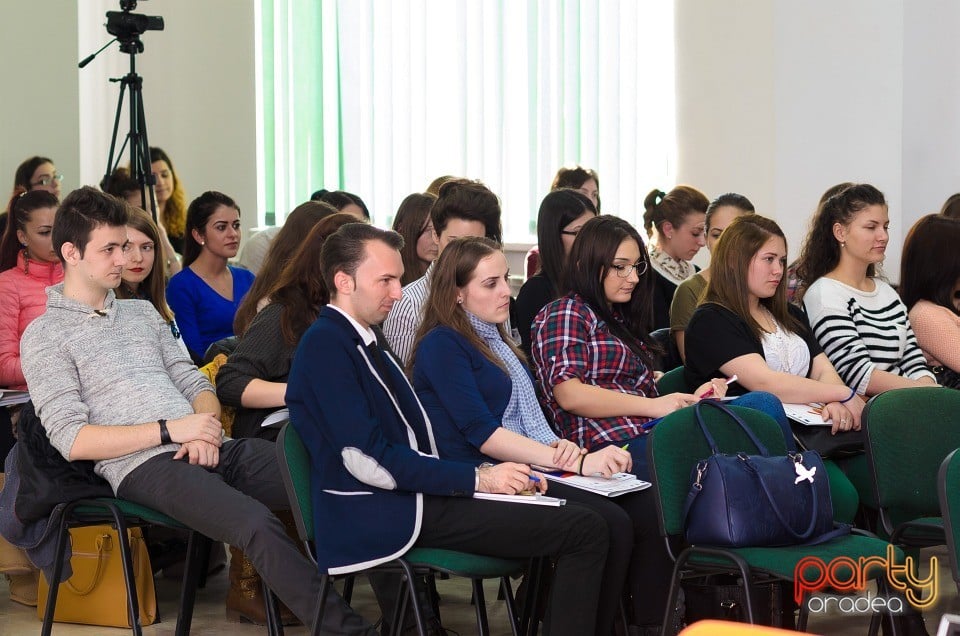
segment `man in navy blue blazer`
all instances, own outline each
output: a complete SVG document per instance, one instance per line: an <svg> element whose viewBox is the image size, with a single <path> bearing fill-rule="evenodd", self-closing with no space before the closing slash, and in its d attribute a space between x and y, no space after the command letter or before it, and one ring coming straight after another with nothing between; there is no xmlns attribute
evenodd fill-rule
<svg viewBox="0 0 960 636"><path fill-rule="evenodd" d="M474 492L514 494L532 487L546 488L546 481L532 482L530 466L510 462L478 469L469 464L438 459L431 424L401 368L391 356L378 348L371 326L380 324L401 294L401 236L363 224L347 224L326 240L320 256L324 281L330 292L330 301L300 341L290 374L286 396L292 423L303 438L311 457L311 476L319 569L335 574L354 572L397 558L414 546L451 549L507 558L550 556L556 559L555 577L544 622L545 634L580 636L593 631L602 566L608 547L608 531L603 520L591 510L572 503L557 508L473 499Z"/></svg>

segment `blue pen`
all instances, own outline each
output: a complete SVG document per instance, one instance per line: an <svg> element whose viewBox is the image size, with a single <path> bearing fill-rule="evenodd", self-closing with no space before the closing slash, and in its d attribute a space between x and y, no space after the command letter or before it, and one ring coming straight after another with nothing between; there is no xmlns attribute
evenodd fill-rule
<svg viewBox="0 0 960 636"><path fill-rule="evenodd" d="M530 475L529 478L529 480L534 482L536 483L540 483L541 479L538 477L534 475Z"/></svg>

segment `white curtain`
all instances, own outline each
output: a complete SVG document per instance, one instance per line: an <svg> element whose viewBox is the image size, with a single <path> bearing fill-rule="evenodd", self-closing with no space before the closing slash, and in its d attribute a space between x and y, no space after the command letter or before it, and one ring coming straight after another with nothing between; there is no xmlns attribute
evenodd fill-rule
<svg viewBox="0 0 960 636"><path fill-rule="evenodd" d="M538 206L559 166L578 164L598 170L603 211L639 223L646 191L672 186L675 148L673 2L668 0L324 0L262 0L256 7L261 60L258 70L259 118L258 151L262 220L280 222L285 214L319 188L348 190L364 198L378 225L388 226L399 203L408 193L423 191L432 179L447 174L480 179L502 198L506 240L516 242L532 240Z"/></svg>

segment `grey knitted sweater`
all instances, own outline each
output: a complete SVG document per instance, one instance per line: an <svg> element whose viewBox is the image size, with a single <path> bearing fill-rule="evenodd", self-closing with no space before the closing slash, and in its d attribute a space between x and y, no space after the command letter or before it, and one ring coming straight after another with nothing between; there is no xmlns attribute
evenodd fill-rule
<svg viewBox="0 0 960 636"><path fill-rule="evenodd" d="M33 403L53 446L67 458L79 431L86 424L121 426L182 417L193 412L192 402L202 391L213 391L211 384L197 369L173 337L168 326L147 300L116 300L111 290L102 312L64 296L61 284L47 288L47 311L28 326L21 340L22 367ZM168 444L97 462L94 470L110 483L115 492L125 476L151 457L179 449L179 444Z"/></svg>

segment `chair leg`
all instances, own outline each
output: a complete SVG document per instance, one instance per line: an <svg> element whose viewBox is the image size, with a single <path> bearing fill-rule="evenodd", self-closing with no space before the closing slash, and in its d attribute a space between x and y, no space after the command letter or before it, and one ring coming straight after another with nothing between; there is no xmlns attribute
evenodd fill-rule
<svg viewBox="0 0 960 636"><path fill-rule="evenodd" d="M538 629L538 621L540 588L543 575L543 570L546 566L546 557L538 557L530 560L526 575L527 578L523 609L520 616L520 633L526 636L536 636Z"/></svg>
<svg viewBox="0 0 960 636"><path fill-rule="evenodd" d="M321 636L321 627L324 613L325 603L332 581L328 573L321 576L321 584L317 609L311 633L314 636Z"/></svg>
<svg viewBox="0 0 960 636"><path fill-rule="evenodd" d="M350 575L345 578L344 583L343 592L342 596L345 602L349 605L351 601L354 587L355 577L354 575Z"/></svg>
<svg viewBox="0 0 960 636"><path fill-rule="evenodd" d="M200 585L202 570L206 568L206 561L203 557L204 553L209 554L209 548L211 540L195 531L191 531L189 536L186 566L182 583L180 599L180 609L176 626L176 636L188 636L191 630L193 613L195 605L196 593Z"/></svg>
<svg viewBox="0 0 960 636"><path fill-rule="evenodd" d="M802 597L801 601L799 614L796 629L801 632L805 632L806 630L809 617L809 604L810 594L809 592L805 592Z"/></svg>
<svg viewBox="0 0 960 636"><path fill-rule="evenodd" d="M128 615L134 636L142 636L142 630L132 562L132 553L130 548L126 522L121 512L115 506L109 505L110 510L114 518L119 540L124 576L128 599Z"/></svg>
<svg viewBox="0 0 960 636"><path fill-rule="evenodd" d="M284 631L280 614L279 605L276 596L269 587L265 581L261 577L261 584L262 594L265 605L265 613L267 621L267 630L268 636L283 636Z"/></svg>
<svg viewBox="0 0 960 636"><path fill-rule="evenodd" d="M483 587L483 580L479 578L473 578L472 584L476 608L478 631L479 636L489 636L489 629L486 611L485 599Z"/></svg>
<svg viewBox="0 0 960 636"><path fill-rule="evenodd" d="M49 583L49 592L46 604L41 634L43 636L50 636L52 630L52 626L59 587L59 582L62 575L64 562L64 551L65 551L69 534L67 523L67 516L70 510L70 506L64 512L61 519L56 547L53 578Z"/></svg>
<svg viewBox="0 0 960 636"><path fill-rule="evenodd" d="M415 583L415 574L411 565L403 559L398 559L399 564L404 571L406 578L409 603L412 605L418 632L422 636L426 636L426 629L424 617L420 606Z"/></svg>
<svg viewBox="0 0 960 636"><path fill-rule="evenodd" d="M510 622L511 632L513 636L520 636L519 625L511 584L508 576L500 578L500 591L503 596L506 606L507 615Z"/></svg>
<svg viewBox="0 0 960 636"><path fill-rule="evenodd" d="M203 589L206 587L208 574L210 567L210 559L212 551L213 542L209 540L203 542L200 547L200 553L196 558L201 565L197 585L197 589ZM222 545L219 551L223 552ZM189 557L189 546L188 548L188 559Z"/></svg>
<svg viewBox="0 0 960 636"><path fill-rule="evenodd" d="M687 561L682 552L676 561L671 578L669 591L664 618L661 628L661 636L674 636L668 632L672 624L673 609L678 600L681 577L681 571L682 565Z"/></svg>

